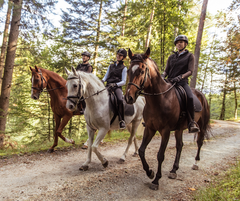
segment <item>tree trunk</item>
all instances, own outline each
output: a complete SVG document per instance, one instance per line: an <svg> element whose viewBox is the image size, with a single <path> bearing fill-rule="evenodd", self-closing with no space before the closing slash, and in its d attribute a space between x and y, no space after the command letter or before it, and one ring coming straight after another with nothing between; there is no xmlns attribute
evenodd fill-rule
<svg viewBox="0 0 240 201"><path fill-rule="evenodd" d="M150 24L149 24L147 36L145 45L146 49L149 47L150 37L151 36L152 24L154 15L155 7L156 0L154 0L153 3L153 7L150 17Z"/></svg>
<svg viewBox="0 0 240 201"><path fill-rule="evenodd" d="M238 116L237 110L238 108L238 103L237 105L238 102L236 88L236 83L234 80L234 95L235 105L234 116L236 120Z"/></svg>
<svg viewBox="0 0 240 201"><path fill-rule="evenodd" d="M0 90L1 88L3 71L4 67L5 57L7 41L8 36L8 32L10 21L11 12L12 8L12 1L9 1L8 4L8 8L6 18L5 27L3 37L3 41L1 49L0 64Z"/></svg>
<svg viewBox="0 0 240 201"><path fill-rule="evenodd" d="M211 108L211 103L212 95L212 91L213 77L213 72L211 69L211 74L210 87L209 100L209 108Z"/></svg>
<svg viewBox="0 0 240 201"><path fill-rule="evenodd" d="M101 22L102 8L103 0L101 0L99 9L99 13L98 24L97 31L96 42L95 46L94 59L94 65L93 63L94 69L94 73L96 76L97 70L98 72L97 63L98 52L99 44L100 32Z"/></svg>
<svg viewBox="0 0 240 201"><path fill-rule="evenodd" d="M14 65L15 56L17 47L17 43L18 39L20 22L21 18L22 0L14 0L13 11L11 25L8 44L6 59L4 73L1 91L0 102L0 134L5 132L7 115L8 114L9 102L10 93L11 87L12 77Z"/></svg>
<svg viewBox="0 0 240 201"><path fill-rule="evenodd" d="M201 43L202 36L204 25L206 14L206 12L208 0L204 0L203 2L201 14L200 19L198 30L198 33L196 43L194 55L195 57L195 62L194 67L193 76L190 83L190 87L195 88L196 86L196 82L198 70L198 66L200 53Z"/></svg>
<svg viewBox="0 0 240 201"><path fill-rule="evenodd" d="M125 23L126 20L127 10L127 6L128 0L125 0L125 4L124 13L123 23L122 27L122 31L121 36L123 36L124 38L125 26L126 21Z"/></svg>
<svg viewBox="0 0 240 201"><path fill-rule="evenodd" d="M223 92L222 107L220 117L219 119L222 120L226 119L225 118L225 104L227 89L227 69L225 75L225 80Z"/></svg>

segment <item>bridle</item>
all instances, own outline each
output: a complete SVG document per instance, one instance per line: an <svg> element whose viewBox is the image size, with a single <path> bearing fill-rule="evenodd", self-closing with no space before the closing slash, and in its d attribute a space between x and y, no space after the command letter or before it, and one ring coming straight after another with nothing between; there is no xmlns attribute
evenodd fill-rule
<svg viewBox="0 0 240 201"><path fill-rule="evenodd" d="M95 93L85 98L84 99L81 95L80 97L80 91L82 87L81 81L80 78L75 76L75 77L68 78L67 80L78 79L79 79L79 85L78 92L76 96L67 96L67 100L68 100L74 104L76 110L76 108L77 104L81 101L83 101L93 96L97 95L103 91L107 89L108 88L101 89L103 90L98 91ZM77 99L77 101L71 100L73 99Z"/></svg>
<svg viewBox="0 0 240 201"><path fill-rule="evenodd" d="M131 63L136 62L141 62L141 63L146 65L146 67L144 79L142 83L141 82L140 86L132 82L129 82L128 85L133 85L139 90L136 93L136 97L137 97L142 94L145 95L153 96L160 95L164 94L171 90L175 85L176 83L173 84L170 88L163 92L157 93L148 93L142 92L144 89L144 85L147 79L148 76L151 80L151 78L150 72L147 62L144 62L142 58L137 57L137 59L132 60Z"/></svg>
<svg viewBox="0 0 240 201"><path fill-rule="evenodd" d="M43 76L41 70L39 69L38 68L39 72L37 72L41 77L41 88L33 87L32 85L32 88L39 91L40 93L43 92L44 88L43 86L43 82L44 80L46 84L47 82Z"/></svg>
<svg viewBox="0 0 240 201"><path fill-rule="evenodd" d="M144 85L147 79L148 76L151 80L151 78L148 65L145 61L144 63L142 59L141 61L138 57L138 59L132 60L131 63L136 62L141 62L141 63L146 65L146 68L143 82L140 84L140 86L132 82L129 82L128 85L134 85L138 90L136 93L137 98L140 94L144 94L144 92L142 92L144 89Z"/></svg>
<svg viewBox="0 0 240 201"><path fill-rule="evenodd" d="M40 71L38 72L37 72L41 77L41 88L34 87L32 86L31 88L39 91L40 93L44 91L45 92L47 92L62 88L63 87L65 86L56 87L58 88L49 89L47 90L48 89L44 90L43 83L44 80L46 84L47 82L45 78L44 78L42 74L41 69L37 69Z"/></svg>

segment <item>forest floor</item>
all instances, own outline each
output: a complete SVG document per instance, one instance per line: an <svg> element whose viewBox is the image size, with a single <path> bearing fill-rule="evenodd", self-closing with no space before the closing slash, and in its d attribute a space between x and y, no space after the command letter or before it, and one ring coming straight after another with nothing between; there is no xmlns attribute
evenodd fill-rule
<svg viewBox="0 0 240 201"><path fill-rule="evenodd" d="M159 190L155 191L149 189L148 185L152 182L146 175L141 163L139 157L132 157L134 150L133 144L129 151L128 156L124 164L119 164L118 161L125 149L127 144L126 141L115 144L107 143L99 147L100 152L109 160L109 166L104 169L94 153L92 156L92 160L88 171L79 171L79 167L83 164L87 156L87 151L79 148L73 148L62 150L58 150L51 154L44 152L20 156L16 156L6 159L0 159L0 200L45 200L49 201L70 200L139 200L167 200L174 200L178 201L191 200L193 192L202 186L207 185L216 177L227 170L229 166L236 163L240 156L240 123L224 121L215 121L212 125L212 134L211 139L205 142L201 151L199 166L199 170L192 170L191 168L195 161L194 159L197 151L197 146L194 140L194 135L185 132L183 138L184 142L177 179L173 180L168 178L168 174L172 167L175 156L175 139L172 133L165 155L165 159L162 165L162 177L160 180ZM161 142L161 138L158 134L151 141L146 151L146 158L151 168L156 172L157 168L157 153ZM138 141L139 145L142 141Z"/></svg>

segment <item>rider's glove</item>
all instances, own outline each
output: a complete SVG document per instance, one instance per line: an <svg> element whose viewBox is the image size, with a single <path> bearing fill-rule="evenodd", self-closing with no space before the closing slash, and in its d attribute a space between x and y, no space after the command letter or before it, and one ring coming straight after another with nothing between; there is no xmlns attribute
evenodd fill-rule
<svg viewBox="0 0 240 201"><path fill-rule="evenodd" d="M176 77L171 80L171 81L176 83L181 81L182 79L182 75L180 75Z"/></svg>
<svg viewBox="0 0 240 201"><path fill-rule="evenodd" d="M119 86L115 83L111 83L107 86L110 88L113 88Z"/></svg>

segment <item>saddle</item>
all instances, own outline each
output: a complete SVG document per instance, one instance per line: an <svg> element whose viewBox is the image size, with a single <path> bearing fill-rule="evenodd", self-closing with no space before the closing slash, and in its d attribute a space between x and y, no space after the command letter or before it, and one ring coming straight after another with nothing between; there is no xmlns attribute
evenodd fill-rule
<svg viewBox="0 0 240 201"><path fill-rule="evenodd" d="M176 94L180 105L180 110L181 110L178 122L177 123L176 128L173 130L178 130L180 126L183 122L187 116L187 96L186 92L183 87L179 85L175 85L174 89L175 89ZM198 112L202 111L202 107L201 103L195 94L193 94L194 111L197 112Z"/></svg>
<svg viewBox="0 0 240 201"><path fill-rule="evenodd" d="M116 96L114 92L113 91L109 91L109 106L111 110L114 114L114 115L111 120L110 125L112 124L118 115L119 114L118 109L117 97ZM130 116L134 115L135 109L134 111L134 106L126 103L125 99L123 98L124 111L124 115L126 116Z"/></svg>

